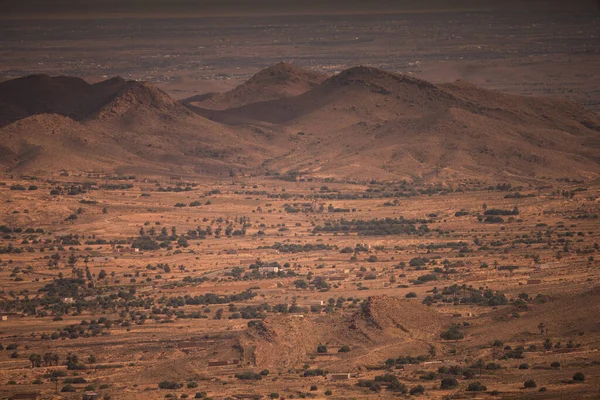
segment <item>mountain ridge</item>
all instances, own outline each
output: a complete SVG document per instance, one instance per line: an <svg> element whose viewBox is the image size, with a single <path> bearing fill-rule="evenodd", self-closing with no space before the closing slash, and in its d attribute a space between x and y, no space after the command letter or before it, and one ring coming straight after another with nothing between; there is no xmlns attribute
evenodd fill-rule
<svg viewBox="0 0 600 400"><path fill-rule="evenodd" d="M282 63L259 72L238 88L244 96L244 105L221 109L202 108L202 101L176 101L163 91L146 82L126 81L118 76L92 85L78 78L37 75L0 83L0 134L5 140L0 156L0 164L10 171L36 169L36 157L44 168L61 164L52 160L52 154L62 154L65 160L73 152L72 168L82 168L86 152L95 165L113 168L146 166L167 171L182 169L192 174L202 171L221 174L234 170L258 173L295 171L316 176L350 179L369 179L374 176L390 179L438 179L483 178L487 180L499 180L505 177L535 179L572 177L592 179L600 177L600 117L579 104L563 100L515 95L481 89L464 81L436 85L414 77L365 66L352 67L330 77ZM298 82L303 84L292 92L270 91L277 97L262 101L264 87L288 88ZM97 143L109 157L102 156L84 143Z"/></svg>

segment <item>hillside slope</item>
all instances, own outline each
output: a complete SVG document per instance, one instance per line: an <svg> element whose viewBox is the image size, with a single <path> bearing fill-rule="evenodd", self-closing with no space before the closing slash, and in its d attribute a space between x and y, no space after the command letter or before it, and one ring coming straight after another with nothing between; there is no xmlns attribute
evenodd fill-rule
<svg viewBox="0 0 600 400"><path fill-rule="evenodd" d="M0 149L0 164L6 169L19 172L31 172L49 170L86 170L101 169L158 173L195 174L202 173L227 175L231 171L245 170L258 164L263 158L265 147L261 144L265 132L244 128L232 129L200 117L192 113L161 90L146 82L125 81L117 77L92 85L77 78L33 76L0 83L0 99L6 107L0 111L0 136L3 140Z"/></svg>
<svg viewBox="0 0 600 400"><path fill-rule="evenodd" d="M477 88L464 82L442 85L435 85L409 76L394 74L368 67L354 67L330 78L320 85L295 97L260 102L220 111L202 110L201 115L233 126L259 122L276 126L294 138L293 151L268 165L275 170L293 169L308 173L345 177L426 178L471 177L498 179L509 177L535 178L539 179L563 177L594 178L600 175L600 117L575 103L544 98L510 95Z"/></svg>
<svg viewBox="0 0 600 400"><path fill-rule="evenodd" d="M430 345L439 338L439 334L444 324L444 317L427 307L417 302L383 295L370 297L358 311L347 315L337 313L324 316L280 315L267 318L248 330L241 340L242 346L246 349L251 362L260 367L288 369L296 367L307 361L312 356L318 356L316 349L319 343L331 348L327 355L320 354L321 360L327 360L330 371L352 369L364 364L381 362L393 355L409 354L414 356L427 353ZM345 345L351 348L350 353L338 353L335 349Z"/></svg>
<svg viewBox="0 0 600 400"><path fill-rule="evenodd" d="M217 107L230 107L225 109L210 109L207 100L178 102L152 84L114 78L92 85L78 78L38 75L11 80L0 83L0 164L7 170L30 172L51 169L103 169L159 173L195 174L202 173L227 175L232 172L298 171L316 176L356 179L460 180L473 178L489 181L554 179L558 178L593 179L600 177L600 117L578 104L552 99L511 95L482 89L465 82L436 85L415 78L366 67L353 67L329 78L285 64L279 64L258 73L246 83L222 96Z"/></svg>

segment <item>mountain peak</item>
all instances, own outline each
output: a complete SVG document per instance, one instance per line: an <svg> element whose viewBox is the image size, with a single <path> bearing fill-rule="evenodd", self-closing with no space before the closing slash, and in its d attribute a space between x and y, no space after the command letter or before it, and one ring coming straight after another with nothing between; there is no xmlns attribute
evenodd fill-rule
<svg viewBox="0 0 600 400"><path fill-rule="evenodd" d="M372 67L364 66L357 66L345 70L327 80L325 84L334 86L339 85L345 86L350 85L357 85L369 88L371 90L383 94L390 94L394 92L398 85L414 85L422 89L427 89L440 90L437 86L426 81L403 74L399 74Z"/></svg>
<svg viewBox="0 0 600 400"><path fill-rule="evenodd" d="M258 72L248 80L247 84L258 85L278 84L297 83L306 83L316 85L322 82L327 77L323 74L315 71L307 70L297 67L289 63L280 62Z"/></svg>
<svg viewBox="0 0 600 400"><path fill-rule="evenodd" d="M186 109L178 103L167 94L150 83L143 81L128 81L120 91L116 93L110 101L103 107L99 111L96 115L98 119L104 119L112 117L121 116L133 109L145 108L149 108L160 113L167 113L176 112L189 113Z"/></svg>

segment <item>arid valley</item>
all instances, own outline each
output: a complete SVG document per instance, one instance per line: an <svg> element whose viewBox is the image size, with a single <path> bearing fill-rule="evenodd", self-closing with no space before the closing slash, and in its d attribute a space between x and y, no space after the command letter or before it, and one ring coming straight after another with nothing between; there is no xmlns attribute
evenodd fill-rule
<svg viewBox="0 0 600 400"><path fill-rule="evenodd" d="M272 15L99 15L11 16L0 19L0 399L388 399L598 399L600 393L600 14L495 10L414 10L383 13L354 11Z"/></svg>

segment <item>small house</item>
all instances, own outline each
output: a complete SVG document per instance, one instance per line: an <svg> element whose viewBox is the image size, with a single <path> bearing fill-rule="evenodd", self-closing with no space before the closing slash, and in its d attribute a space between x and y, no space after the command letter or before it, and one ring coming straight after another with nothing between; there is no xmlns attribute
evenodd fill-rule
<svg viewBox="0 0 600 400"><path fill-rule="evenodd" d="M275 266L261 266L263 267L259 267L259 273L263 274L272 273L278 273L279 271L279 267Z"/></svg>
<svg viewBox="0 0 600 400"><path fill-rule="evenodd" d="M229 364L228 361L208 361L208 366L211 367L222 366L226 366Z"/></svg>
<svg viewBox="0 0 600 400"><path fill-rule="evenodd" d="M340 380L348 380L351 378L351 374L349 373L334 373L330 375L331 380L339 381Z"/></svg>

